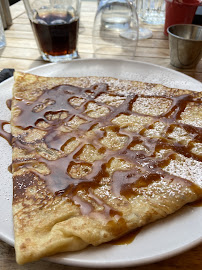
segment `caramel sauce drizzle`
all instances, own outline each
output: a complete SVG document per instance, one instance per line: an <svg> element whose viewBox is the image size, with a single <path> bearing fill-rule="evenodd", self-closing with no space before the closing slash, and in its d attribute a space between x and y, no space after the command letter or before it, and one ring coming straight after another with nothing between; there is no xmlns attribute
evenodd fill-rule
<svg viewBox="0 0 202 270"><path fill-rule="evenodd" d="M0 120L0 137L1 137L7 140L7 141L11 146L12 140L12 135L4 130L4 126L7 125L11 124L10 123L9 121ZM6 102L6 104L9 110L11 110L12 100L13 99L8 99Z"/></svg>
<svg viewBox="0 0 202 270"><path fill-rule="evenodd" d="M106 93L112 95L108 89L108 84L96 84L87 88L76 87L71 85L63 85L48 89L43 92L36 101L32 102L17 98L18 102L16 106L21 110L20 115L14 119L14 124L21 129L25 130L36 128L47 132L41 141L49 147L58 151L63 151L65 146L70 139L82 137L87 131L92 130L99 121L99 129L94 129L94 137L89 139L82 139L82 141L71 153L56 160L48 160L38 154L37 159L38 162L45 163L50 170L49 175L43 175L33 170L33 173L45 181L47 188L56 196L66 196L75 204L79 206L83 215L95 214L95 210L91 202L85 201L77 195L80 190L85 191L89 198L97 204L103 207L103 214L108 217L119 216L121 221L122 213L113 209L102 200L96 196L94 192L100 185L102 178L110 176L107 169L112 159L115 157L128 161L140 169L135 169L127 171L115 171L111 177L111 190L118 198L121 194L128 198L135 193L133 188L139 188L147 186L154 181L158 181L163 178L166 180L178 181L192 187L197 190L196 186L187 180L170 174L164 171L162 168L168 165L171 159L175 159L177 153L202 162L202 157L191 152L193 146L193 142L202 142L202 130L201 128L181 123L177 121L189 102L201 104L201 100L195 98L190 95L184 95L172 97L160 96L171 100L172 103L167 112L158 116L148 116L152 119L152 123L144 126L140 132L133 132L120 127L112 123L113 119L121 114L147 116L136 112L132 112L132 107L139 95L133 94L128 95L121 105L117 107L96 101L97 105L105 106L109 111L109 115L94 119L87 115L85 111L89 103L94 101L98 96ZM86 144L90 144L100 151L105 154L103 160L97 160L90 164L91 170L86 176L78 179L72 178L69 174L70 167L74 164L88 164L78 159L79 155ZM106 126L120 135L127 136L128 140L124 147L118 150L111 150L103 146L100 141L106 134ZM176 127L182 127L188 132L193 141L186 146L179 143L173 143L166 137ZM165 137L157 138L149 138L144 136L144 132L153 126L156 121L163 121L166 125ZM85 121L79 128L68 133L59 132L58 128L71 120L75 116L77 116ZM25 137L21 136L17 138L13 138L13 146L25 149L28 153L34 151L33 145L37 143L26 143ZM24 167L33 169L34 160L27 163L19 162L15 161L15 170ZM68 115L63 119L50 119L47 117L49 113L65 113ZM155 153L162 149L170 149L169 154L157 160L155 157ZM70 104L71 99L77 97L85 100L80 106L76 107ZM142 150L134 151L129 148L139 143L144 145L148 151L148 153ZM42 128L37 125L40 121L45 121L49 127ZM158 96L148 96L140 95L148 98L153 97L158 98Z"/></svg>
<svg viewBox="0 0 202 270"><path fill-rule="evenodd" d="M141 226L140 228L138 228L130 232L119 238L106 243L106 244L115 245L126 245L131 244L139 233L141 232L142 228Z"/></svg>
<svg viewBox="0 0 202 270"><path fill-rule="evenodd" d="M200 199L196 201L188 204L189 206L196 207L201 207L202 205L202 199Z"/></svg>
<svg viewBox="0 0 202 270"><path fill-rule="evenodd" d="M8 99L6 102L6 104L9 110L11 110L12 103L12 99Z"/></svg>
<svg viewBox="0 0 202 270"><path fill-rule="evenodd" d="M9 121L0 120L0 137L5 138L3 139L7 140L7 142L11 145L12 136L11 133L9 133L4 130L4 126L7 125L11 124L10 123Z"/></svg>

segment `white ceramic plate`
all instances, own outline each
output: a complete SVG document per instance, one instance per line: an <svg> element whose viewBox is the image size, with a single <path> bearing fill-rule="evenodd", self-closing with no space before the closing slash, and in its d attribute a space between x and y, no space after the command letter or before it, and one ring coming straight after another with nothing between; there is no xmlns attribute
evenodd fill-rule
<svg viewBox="0 0 202 270"><path fill-rule="evenodd" d="M47 260L58 263L77 266L90 267L122 267L133 266L153 262L173 256L194 246L202 241L202 207L193 207L187 206L176 213L166 218L144 227L131 244L127 245L102 245L98 247L90 247L82 251L71 253L65 253L48 258ZM155 83L160 83L167 86L198 91L202 91L202 84L198 81L178 72L158 66L150 64L130 61L110 60L100 60L92 59L90 60L79 60L63 64L50 64L41 66L28 71L34 74L48 76L96 76L110 76L118 78L138 80ZM0 165L0 239L14 246L14 241L12 217L12 180L11 175L8 171L8 167L11 162L11 148L5 140L0 137L0 152L1 156ZM11 98L13 77L0 84L0 119L10 120L10 113L5 104L7 99Z"/></svg>

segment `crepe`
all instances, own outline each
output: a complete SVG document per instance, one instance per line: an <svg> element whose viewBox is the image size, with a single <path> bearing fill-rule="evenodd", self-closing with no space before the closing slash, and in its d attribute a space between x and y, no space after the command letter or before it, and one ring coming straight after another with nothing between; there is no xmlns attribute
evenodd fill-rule
<svg viewBox="0 0 202 270"><path fill-rule="evenodd" d="M13 215L15 238L16 261L22 264L61 252L81 250L90 245L96 246L120 237L137 228L173 213L187 203L200 199L202 195L202 110L201 99L202 93L168 88L162 85L123 80L105 77L55 78L47 78L15 71L11 114L12 142L13 151L12 160L13 186Z"/></svg>

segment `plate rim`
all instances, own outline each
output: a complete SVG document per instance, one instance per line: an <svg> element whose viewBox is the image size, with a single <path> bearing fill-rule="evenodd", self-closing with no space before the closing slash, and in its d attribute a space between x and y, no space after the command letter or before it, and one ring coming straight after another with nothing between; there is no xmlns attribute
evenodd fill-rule
<svg viewBox="0 0 202 270"><path fill-rule="evenodd" d="M61 64L63 65L70 64L74 62L87 62L91 61L96 62L102 62L109 61L130 63L146 65L147 66L154 66L154 67L162 69L176 74L182 76L182 77L191 79L194 82L201 84L202 83L198 80L192 77L177 70L167 67L162 66L155 64L147 62L135 60L125 59L126 60L114 58L102 58L98 59L94 58L86 58L84 59L76 59L73 61L62 63ZM58 63L45 63L47 64L37 66L27 70L25 73L31 72L46 66L58 65Z"/></svg>
<svg viewBox="0 0 202 270"><path fill-rule="evenodd" d="M105 261L97 263L85 262L77 260L68 259L68 261L66 262L60 262L60 259L48 257L43 258L42 260L59 264L70 266L87 267L92 268L96 268L94 267L101 269L105 267L110 268L119 267L117 268L122 268L135 266L139 266L151 264L177 256L193 248L202 243L202 236L198 239L193 241L185 246L175 249L171 251L162 253L162 254L136 260L126 261L119 261L115 263L110 261L105 262Z"/></svg>
<svg viewBox="0 0 202 270"><path fill-rule="evenodd" d="M98 265L94 262L79 260L75 259L67 258L65 262L61 262L60 258L45 257L47 258L41 259L43 260L60 264L74 266L90 267L91 268L95 267L97 268L110 267L108 268L117 267L121 267L119 268L134 266L143 265L160 261L171 257L177 255L190 249L202 242L202 234L200 237L186 244L175 249L170 251L166 251L161 254L154 255L150 257L131 260L123 261L124 262L116 261L118 262L110 261L112 262L103 260L103 262L99 261ZM176 74L184 78L191 80L192 82L200 85L201 82L185 74L175 70L165 67L151 63L140 61L129 60L113 59L106 58L102 59L88 58L86 59L77 59L72 62L61 63L64 65L70 65L74 62L87 62L85 63L92 62L99 62L106 63L107 61L120 62L145 65L146 66L153 66L162 70ZM31 73L47 67L58 66L58 63L45 63L47 64L37 66L23 72L27 73ZM0 239L8 244L13 246L15 240L8 237L6 237L0 232ZM0 85L2 86L5 84L11 83L15 80L13 76L3 81ZM47 75L41 75L44 76L50 77Z"/></svg>

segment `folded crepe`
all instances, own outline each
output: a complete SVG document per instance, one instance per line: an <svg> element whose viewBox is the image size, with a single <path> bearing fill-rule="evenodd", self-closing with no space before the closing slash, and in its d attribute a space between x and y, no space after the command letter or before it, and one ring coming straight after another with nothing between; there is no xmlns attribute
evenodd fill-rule
<svg viewBox="0 0 202 270"><path fill-rule="evenodd" d="M200 199L202 195L202 112L201 98L202 93L168 88L161 85L116 79L106 77L48 78L25 73L15 72L11 113L12 141L13 152L12 161L13 185L13 215L15 238L16 259L19 265L61 252L80 250L90 245L96 246L120 237L130 231L173 213L187 203Z"/></svg>

